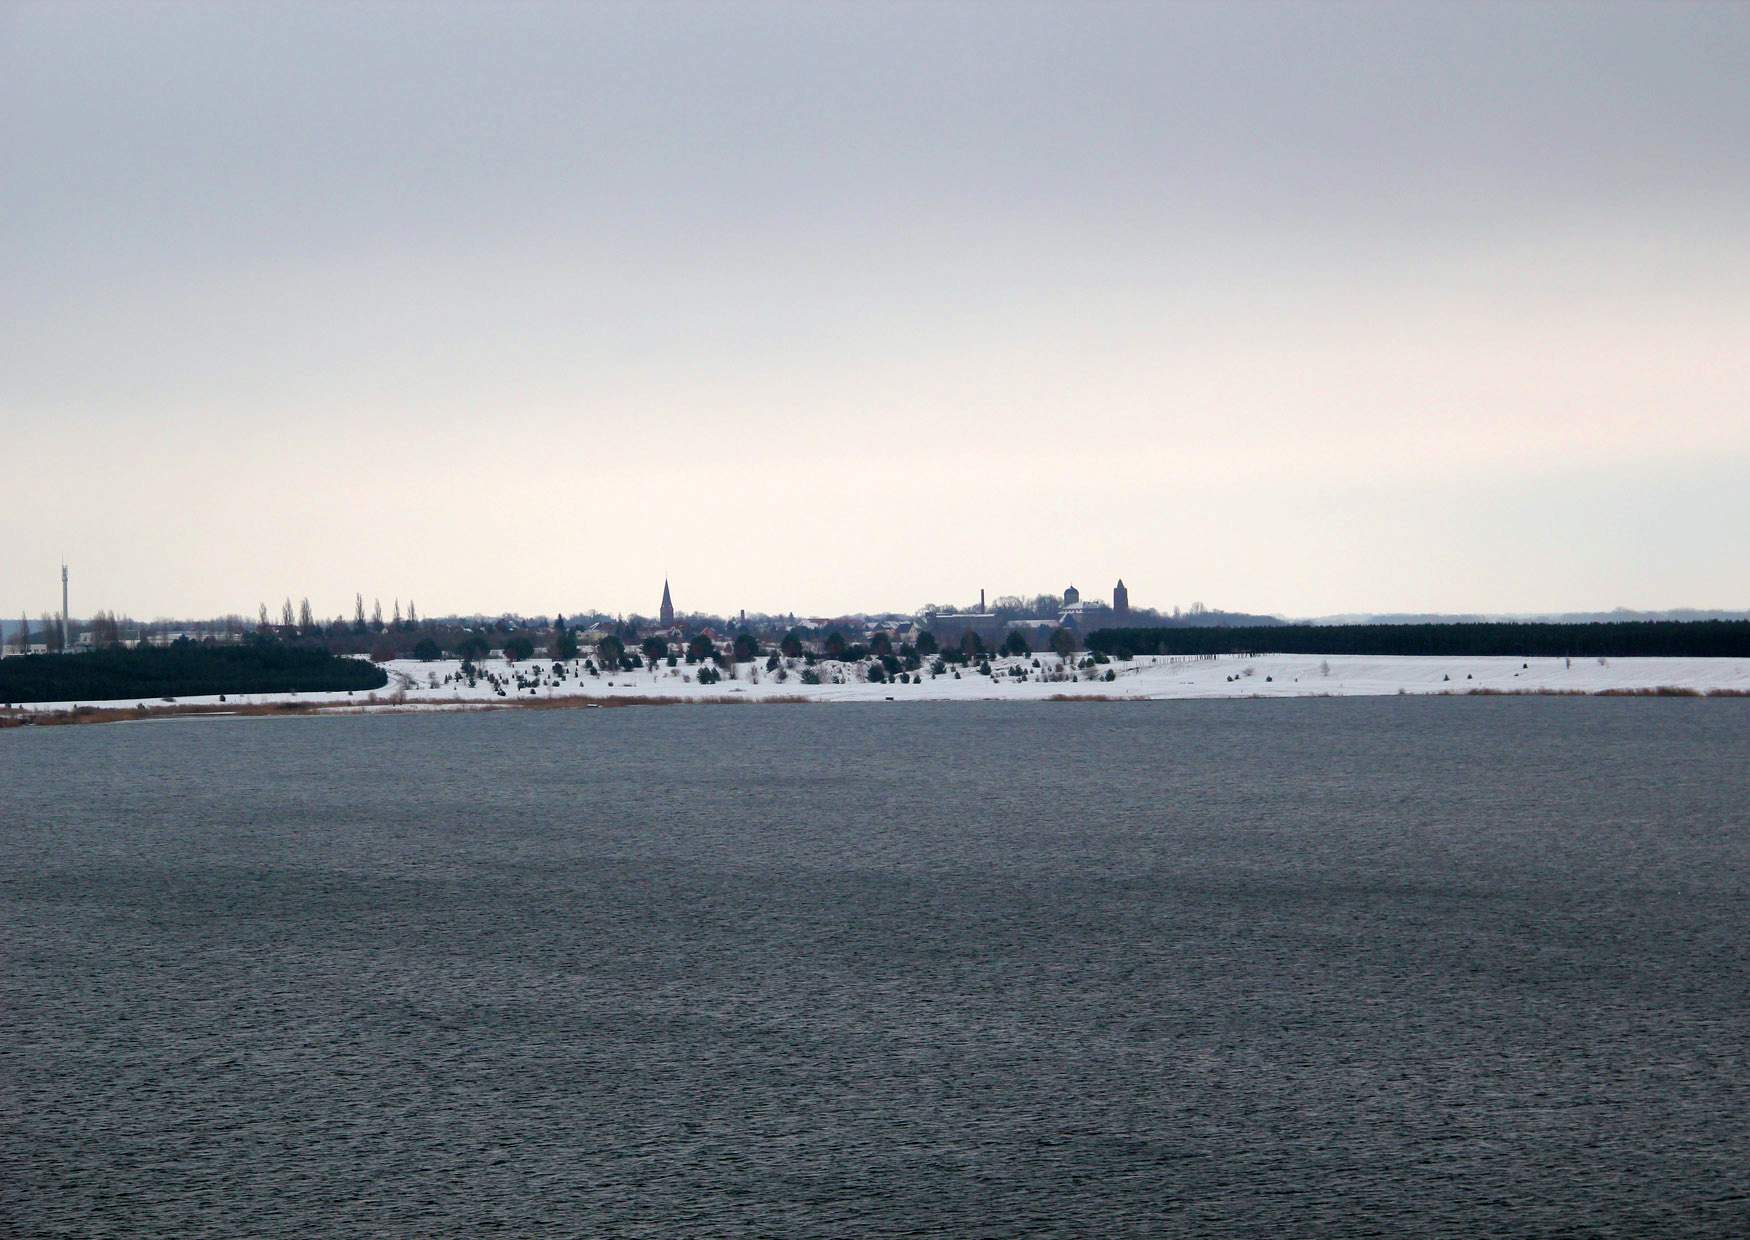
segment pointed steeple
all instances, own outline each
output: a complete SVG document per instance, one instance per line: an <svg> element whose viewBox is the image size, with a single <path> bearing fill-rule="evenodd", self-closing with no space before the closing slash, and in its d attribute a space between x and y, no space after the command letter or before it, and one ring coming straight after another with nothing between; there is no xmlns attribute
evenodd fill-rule
<svg viewBox="0 0 1750 1240"><path fill-rule="evenodd" d="M665 579L659 613L660 622L666 627L672 625L674 621L674 612L668 580Z"/></svg>

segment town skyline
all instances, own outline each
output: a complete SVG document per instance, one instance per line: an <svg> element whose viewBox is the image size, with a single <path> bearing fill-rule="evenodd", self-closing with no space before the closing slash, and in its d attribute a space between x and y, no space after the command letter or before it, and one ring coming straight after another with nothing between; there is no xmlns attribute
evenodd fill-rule
<svg viewBox="0 0 1750 1240"><path fill-rule="evenodd" d="M561 619L635 621L666 626L696 627L702 620L731 629L739 622L765 628L790 624L818 627L860 619L983 616L991 633L999 633L1013 616L1050 619L1082 631L1131 622L1289 623L1477 619L1548 619L1557 620L1750 618L1750 609L1705 607L1575 609L1503 613L1472 612L1352 611L1302 616L1212 605L1199 599L1186 604L1131 603L1130 591L1121 577L1106 594L1081 589L1073 580L1059 590L1026 593L979 591L977 600L934 600L912 607L854 608L831 612L793 608L691 607L674 604L669 580L664 578L656 608L608 609L589 605L552 609L420 609L415 596L353 593L350 610L329 611L304 594L284 595L278 605L261 598L254 611L232 608L206 613L192 611L146 614L102 604L68 613L69 565L60 565L60 608L24 609L0 617L0 632L11 642L22 629L41 642L52 627L60 645L90 644L93 626L123 626L139 636L154 630L160 639L181 633L180 624L195 624L197 633L217 626L234 635L259 630L306 633L353 624L399 628L404 618L412 628L424 620L491 622L512 619L546 625Z"/></svg>

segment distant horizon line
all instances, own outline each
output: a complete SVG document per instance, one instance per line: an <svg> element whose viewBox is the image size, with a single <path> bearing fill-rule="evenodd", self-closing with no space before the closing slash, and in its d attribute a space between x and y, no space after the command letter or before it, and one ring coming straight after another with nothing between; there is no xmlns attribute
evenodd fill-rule
<svg viewBox="0 0 1750 1240"><path fill-rule="evenodd" d="M1530 611L1438 611L1434 610L1350 611L1298 616L1281 613L1210 607L1201 613L1132 606L1131 612L1146 622L1151 617L1184 619L1197 614L1268 619L1285 625L1322 625L1388 623L1542 622L1546 621L1584 622L1598 618L1619 618L1625 621L1671 619L1750 619L1750 608L1683 607L1635 608L1625 607ZM692 618L732 622L745 615L750 621L819 621L829 623L854 620L913 619L935 608L922 607L911 610L864 610L833 613L736 609L726 612L676 608L676 621ZM515 620L550 624L554 618L629 619L656 620L657 613L582 608L567 612L473 611L444 611L419 615L418 622ZM105 612L126 623L141 625L213 625L237 618L246 629L257 626L260 616L238 611L201 615L158 615L144 618L102 607L93 613L68 615L68 623L87 624ZM45 617L58 624L62 616L57 611L12 617L0 614L0 632L17 632L23 619L34 631ZM269 626L280 627L276 614L270 611ZM338 618L314 616L324 626Z"/></svg>

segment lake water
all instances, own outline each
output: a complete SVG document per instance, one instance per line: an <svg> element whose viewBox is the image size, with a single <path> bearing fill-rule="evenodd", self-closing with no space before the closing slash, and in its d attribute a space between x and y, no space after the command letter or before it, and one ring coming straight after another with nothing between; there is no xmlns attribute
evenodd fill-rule
<svg viewBox="0 0 1750 1240"><path fill-rule="evenodd" d="M1390 699L1264 702L685 708L175 722L0 732L1 1234L82 1236L1151 1234L1742 1235L1750 1230L1750 700Z"/></svg>

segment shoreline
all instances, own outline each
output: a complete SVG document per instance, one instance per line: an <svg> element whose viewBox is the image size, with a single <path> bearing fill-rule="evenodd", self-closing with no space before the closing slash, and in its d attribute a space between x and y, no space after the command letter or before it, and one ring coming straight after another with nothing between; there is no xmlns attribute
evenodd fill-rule
<svg viewBox="0 0 1750 1240"><path fill-rule="evenodd" d="M1008 657L889 679L871 680L869 665L821 660L739 664L702 683L698 665L677 664L607 672L580 660L481 661L465 671L459 660L396 660L381 664L389 683L378 690L298 692L51 702L0 706L0 727L220 716L236 717L472 710L602 708L638 705L722 705L884 702L1241 700L1261 698L1387 696L1750 696L1750 658L1529 659L1493 656L1318 656L1259 654L1246 656L1148 656L1098 663L1079 655L1067 663L1052 655Z"/></svg>
<svg viewBox="0 0 1750 1240"><path fill-rule="evenodd" d="M250 705L171 703L127 707L88 705L53 711L0 710L0 729L53 727L211 719L290 718L499 712L519 710L567 710L683 706L808 706L837 704L828 699L797 695L753 696L567 696L550 698L512 698L494 702L466 699L340 703L329 701L287 701ZM903 700L896 695L858 700L865 702L928 704L1016 701L1033 704L1116 703L1121 704L1216 700L1246 702L1392 696L1427 698L1512 697L1750 699L1750 689L1730 688L1701 689L1667 685L1641 688L1571 689L1543 688L1507 689L1477 688L1434 692L1386 694L1322 693L1275 694L1247 693L1218 698L1124 696L1093 693L1010 699L991 696L975 698L920 697Z"/></svg>

